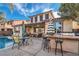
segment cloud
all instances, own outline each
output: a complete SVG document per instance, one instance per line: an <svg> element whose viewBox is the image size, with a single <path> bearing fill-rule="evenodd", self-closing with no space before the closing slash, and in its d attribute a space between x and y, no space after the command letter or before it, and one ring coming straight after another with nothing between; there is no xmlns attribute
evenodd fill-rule
<svg viewBox="0 0 79 59"><path fill-rule="evenodd" d="M51 8L46 8L42 11L44 12L49 11L54 9Z"/></svg>
<svg viewBox="0 0 79 59"><path fill-rule="evenodd" d="M26 3L25 5L25 9L23 4L13 4L15 5L17 10L18 10L20 14L24 15L25 17L29 15L29 14L37 11L38 10L39 10L38 6L32 6L31 9L29 9L26 7L27 5Z"/></svg>
<svg viewBox="0 0 79 59"><path fill-rule="evenodd" d="M30 11L30 13L35 12L34 8L33 7Z"/></svg>
<svg viewBox="0 0 79 59"><path fill-rule="evenodd" d="M37 11L41 9L41 8L38 4L34 5L33 3L33 5L29 11L29 13L32 13Z"/></svg>
<svg viewBox="0 0 79 59"><path fill-rule="evenodd" d="M29 12L31 13L37 11L32 7Z"/></svg>
<svg viewBox="0 0 79 59"><path fill-rule="evenodd" d="M52 12L55 18L59 18L62 17L58 15L58 12Z"/></svg>
<svg viewBox="0 0 79 59"><path fill-rule="evenodd" d="M24 9L22 4L14 4L19 12L21 14L25 16L26 16L26 10Z"/></svg>
<svg viewBox="0 0 79 59"><path fill-rule="evenodd" d="M46 4L48 3L42 4L44 3L38 4L31 4L31 5L29 9L28 7L30 4L21 4L15 3L17 4L13 4L15 5L17 10L18 10L20 14L24 15L25 17L31 15L33 15L35 13L36 15L35 11L36 12L41 10L41 12L44 12L49 11L54 9L50 7L53 5L51 4Z"/></svg>
<svg viewBox="0 0 79 59"><path fill-rule="evenodd" d="M51 3L47 3L43 5L42 8L43 8L42 12L50 11L51 10L55 10L52 8L52 4Z"/></svg>

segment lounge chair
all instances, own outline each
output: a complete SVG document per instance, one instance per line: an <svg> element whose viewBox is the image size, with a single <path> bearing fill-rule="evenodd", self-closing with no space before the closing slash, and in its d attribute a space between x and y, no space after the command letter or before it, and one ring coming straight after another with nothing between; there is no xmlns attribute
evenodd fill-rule
<svg viewBox="0 0 79 59"><path fill-rule="evenodd" d="M20 47L20 41L21 43L19 36L15 36L11 37L13 38L13 43L14 41L12 48L13 49L15 44L19 45L18 46L18 50Z"/></svg>
<svg viewBox="0 0 79 59"><path fill-rule="evenodd" d="M28 45L29 35L30 34L26 33L23 35L22 42L23 45Z"/></svg>

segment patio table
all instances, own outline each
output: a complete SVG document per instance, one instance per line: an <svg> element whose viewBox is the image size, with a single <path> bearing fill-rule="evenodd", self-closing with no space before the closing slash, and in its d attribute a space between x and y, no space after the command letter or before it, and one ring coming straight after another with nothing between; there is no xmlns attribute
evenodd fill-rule
<svg viewBox="0 0 79 59"><path fill-rule="evenodd" d="M59 39L66 40L64 39L69 40L77 40L78 42L78 56L79 54L79 36L74 36L62 35L54 35L52 36L46 36L47 38L52 39Z"/></svg>

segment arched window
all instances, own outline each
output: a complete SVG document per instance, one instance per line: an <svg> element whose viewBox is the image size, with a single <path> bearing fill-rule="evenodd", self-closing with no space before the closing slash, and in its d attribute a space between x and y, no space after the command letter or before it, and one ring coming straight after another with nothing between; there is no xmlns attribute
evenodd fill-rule
<svg viewBox="0 0 79 59"><path fill-rule="evenodd" d="M43 21L43 15L40 15L40 21Z"/></svg>
<svg viewBox="0 0 79 59"><path fill-rule="evenodd" d="M37 15L35 18L35 22L37 22Z"/></svg>
<svg viewBox="0 0 79 59"><path fill-rule="evenodd" d="M32 16L31 21L33 24L33 18Z"/></svg>

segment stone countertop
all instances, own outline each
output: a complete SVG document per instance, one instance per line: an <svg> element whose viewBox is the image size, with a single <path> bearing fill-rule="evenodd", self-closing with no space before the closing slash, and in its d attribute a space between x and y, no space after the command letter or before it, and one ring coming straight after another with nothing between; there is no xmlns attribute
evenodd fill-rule
<svg viewBox="0 0 79 59"><path fill-rule="evenodd" d="M75 36L69 35L48 35L50 36L46 36L46 37L54 39L61 39L72 40L79 40L79 36Z"/></svg>

